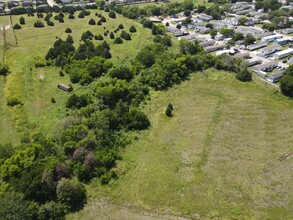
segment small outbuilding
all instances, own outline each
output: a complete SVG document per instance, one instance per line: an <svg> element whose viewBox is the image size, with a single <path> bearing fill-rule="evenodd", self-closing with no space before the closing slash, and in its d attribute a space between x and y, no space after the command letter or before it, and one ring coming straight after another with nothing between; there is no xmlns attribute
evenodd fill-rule
<svg viewBox="0 0 293 220"><path fill-rule="evenodd" d="M72 87L67 85L63 83L61 83L57 85L58 88L63 90L67 92L71 92L73 90Z"/></svg>

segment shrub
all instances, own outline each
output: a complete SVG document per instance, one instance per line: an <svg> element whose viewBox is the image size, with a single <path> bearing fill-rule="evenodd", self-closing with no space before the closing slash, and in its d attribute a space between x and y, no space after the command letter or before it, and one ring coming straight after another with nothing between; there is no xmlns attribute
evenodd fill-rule
<svg viewBox="0 0 293 220"><path fill-rule="evenodd" d="M246 68L244 69L243 69L237 72L236 74L236 78L241 81L243 82L250 81L251 81L252 77L252 75L250 71L249 72L247 68Z"/></svg>
<svg viewBox="0 0 293 220"><path fill-rule="evenodd" d="M51 98L51 103L56 103L56 102L55 98Z"/></svg>
<svg viewBox="0 0 293 220"><path fill-rule="evenodd" d="M49 26L54 26L54 22L53 22L49 20L47 22L48 27Z"/></svg>
<svg viewBox="0 0 293 220"><path fill-rule="evenodd" d="M39 20L35 22L34 25L35 28L43 28L44 26L44 24L40 21Z"/></svg>
<svg viewBox="0 0 293 220"><path fill-rule="evenodd" d="M72 14L71 13L68 17L68 19L75 19L75 16Z"/></svg>
<svg viewBox="0 0 293 220"><path fill-rule="evenodd" d="M104 40L103 36L100 34L98 35L96 35L95 38L97 40Z"/></svg>
<svg viewBox="0 0 293 220"><path fill-rule="evenodd" d="M53 219L64 219L64 217L66 213L66 207L60 203L54 202L55 201L51 201L46 203L41 206L40 207L38 213L38 219L42 220Z"/></svg>
<svg viewBox="0 0 293 220"><path fill-rule="evenodd" d="M114 39L115 37L112 31L110 34L110 39Z"/></svg>
<svg viewBox="0 0 293 220"><path fill-rule="evenodd" d="M174 108L172 104L170 103L169 103L165 111L166 116L171 117L172 117L172 112Z"/></svg>
<svg viewBox="0 0 293 220"><path fill-rule="evenodd" d="M97 23L97 25L102 25L102 22L99 20Z"/></svg>
<svg viewBox="0 0 293 220"><path fill-rule="evenodd" d="M72 32L71 28L66 28L65 31L65 33L72 33Z"/></svg>
<svg viewBox="0 0 293 220"><path fill-rule="evenodd" d="M90 19L88 23L90 25L96 25L96 23L94 19Z"/></svg>
<svg viewBox="0 0 293 220"><path fill-rule="evenodd" d="M129 30L129 32L133 33L137 32L136 28L133 26L131 26Z"/></svg>
<svg viewBox="0 0 293 220"><path fill-rule="evenodd" d="M25 19L22 17L20 17L19 22L22 26L23 25L25 24Z"/></svg>
<svg viewBox="0 0 293 220"><path fill-rule="evenodd" d="M118 27L120 29L124 29L124 26L121 24L119 24Z"/></svg>
<svg viewBox="0 0 293 220"><path fill-rule="evenodd" d="M84 18L85 16L84 12L82 11L81 11L78 16L78 18Z"/></svg>
<svg viewBox="0 0 293 220"><path fill-rule="evenodd" d="M84 185L79 182L75 180L66 179L62 178L58 183L57 188L57 195L58 201L65 205L69 207L71 211L75 211L79 210L83 207L86 202L86 191Z"/></svg>
<svg viewBox="0 0 293 220"><path fill-rule="evenodd" d="M13 98L8 98L7 101L7 105L12 107L18 105L23 105L23 103L17 98L11 97Z"/></svg>
<svg viewBox="0 0 293 220"><path fill-rule="evenodd" d="M109 15L110 18L116 18L116 16L115 12L111 11L110 11L108 15Z"/></svg>
<svg viewBox="0 0 293 220"><path fill-rule="evenodd" d="M103 15L100 20L102 22L106 22L106 19Z"/></svg>
<svg viewBox="0 0 293 220"><path fill-rule="evenodd" d="M119 37L118 37L114 40L114 44L122 44L123 42L121 38Z"/></svg>
<svg viewBox="0 0 293 220"><path fill-rule="evenodd" d="M61 23L64 23L64 18L60 16L59 17L58 21Z"/></svg>
<svg viewBox="0 0 293 220"><path fill-rule="evenodd" d="M20 26L17 22L13 27L13 29L21 29L21 24Z"/></svg>
<svg viewBox="0 0 293 220"><path fill-rule="evenodd" d="M9 72L9 69L7 65L5 64L0 63L0 75L6 76Z"/></svg>
<svg viewBox="0 0 293 220"><path fill-rule="evenodd" d="M131 40L131 35L128 33L127 32L124 38L126 40Z"/></svg>

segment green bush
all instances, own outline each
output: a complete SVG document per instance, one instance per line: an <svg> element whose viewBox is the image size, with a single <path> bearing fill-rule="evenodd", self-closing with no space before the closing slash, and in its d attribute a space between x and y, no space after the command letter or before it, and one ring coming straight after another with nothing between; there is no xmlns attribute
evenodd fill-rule
<svg viewBox="0 0 293 220"><path fill-rule="evenodd" d="M42 22L38 20L38 21L35 22L34 25L35 28L43 28L44 27L44 23L42 23Z"/></svg>
<svg viewBox="0 0 293 220"><path fill-rule="evenodd" d="M7 105L13 107L14 106L21 105L22 107L23 104L18 98L12 97L11 98L7 98Z"/></svg>
<svg viewBox="0 0 293 220"><path fill-rule="evenodd" d="M131 26L129 30L129 32L133 33L137 32L136 28L133 26Z"/></svg>
<svg viewBox="0 0 293 220"><path fill-rule="evenodd" d="M71 28L66 28L65 31L65 33L72 33L72 32Z"/></svg>
<svg viewBox="0 0 293 220"><path fill-rule="evenodd" d="M17 23L13 26L13 29L21 29L21 25Z"/></svg>
<svg viewBox="0 0 293 220"><path fill-rule="evenodd" d="M90 19L88 23L90 25L96 25L96 23L94 19Z"/></svg>
<svg viewBox="0 0 293 220"><path fill-rule="evenodd" d="M122 44L123 42L121 38L119 37L118 37L114 40L114 44Z"/></svg>

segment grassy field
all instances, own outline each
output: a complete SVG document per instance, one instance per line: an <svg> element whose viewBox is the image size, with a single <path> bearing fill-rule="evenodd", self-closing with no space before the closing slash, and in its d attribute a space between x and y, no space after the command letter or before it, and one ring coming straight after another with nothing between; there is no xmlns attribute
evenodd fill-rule
<svg viewBox="0 0 293 220"><path fill-rule="evenodd" d="M149 29L144 29L139 23L122 17L117 15L118 19L112 19L108 17L107 13L96 10L91 10L91 15L81 19L77 18L78 12L75 15L76 18L72 20L68 19L68 14L65 14L65 23L60 23L51 18L55 25L54 27L34 28L32 24L39 19L36 17L30 17L23 15L26 21L26 25L22 25L22 29L14 31L18 41L17 45L12 29L6 30L6 49L5 51L3 32L0 35L0 56L2 61L4 56L4 62L9 66L11 73L4 79L0 81L2 87L0 105L0 120L3 122L1 126L7 126L7 130L3 129L0 130L0 137L8 141L13 139L17 141L19 138L18 132L25 133L40 130L49 135L54 132L54 128L62 119L66 114L64 103L69 94L57 89L57 84L62 82L69 84L69 79L67 76L63 77L59 77L59 69L54 67L34 68L35 61L42 61L48 50L59 37L65 40L67 36L64 30L68 27L72 29L72 35L76 48L79 44L82 33L89 30L94 34L103 34L107 30L112 31L117 28L120 23L124 24L124 28L127 32L132 24L136 27L137 33L132 33L132 40L119 45L113 44L114 40L110 39L109 34L105 39L110 45L113 58L111 60L115 63L127 63L130 58L136 55L139 48L151 41L151 34ZM108 21L101 26L93 25L95 26L88 25L89 18L100 19L95 16L95 12L102 13ZM5 100L9 97L15 97L21 100L25 104L21 107L8 108ZM4 26L9 24L9 16L0 16L0 24ZM13 24L18 23L20 16L12 16ZM74 85L75 92L82 89L78 86ZM51 103L51 98L55 98L56 104ZM99 41L94 41L95 44L99 44ZM119 31L115 36L121 35Z"/></svg>
<svg viewBox="0 0 293 220"><path fill-rule="evenodd" d="M138 135L138 141L134 141L123 153L123 159L118 165L117 170L120 174L120 178L108 186L102 186L94 181L88 186L89 202L85 210L67 217L71 219L101 219L177 219L181 216L193 219L200 217L204 219L293 219L293 195L292 168L293 156L279 162L278 158L282 155L293 150L293 102L277 93L253 82L249 83L242 83L234 79L233 74L209 70L207 78L200 73L194 74L190 80L165 92L153 92L149 103L144 106L145 112L151 117L151 129ZM175 107L173 118L167 118L164 114L164 110L170 101Z"/></svg>

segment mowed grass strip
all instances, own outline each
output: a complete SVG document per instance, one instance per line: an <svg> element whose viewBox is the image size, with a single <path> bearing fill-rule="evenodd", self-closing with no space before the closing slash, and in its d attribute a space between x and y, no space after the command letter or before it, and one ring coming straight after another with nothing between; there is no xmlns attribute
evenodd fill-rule
<svg viewBox="0 0 293 220"><path fill-rule="evenodd" d="M53 27L47 26L45 21L36 17L30 17L26 15L12 16L13 24L18 23L21 16L25 18L26 24L22 25L22 29L15 31L18 41L17 46L12 29L6 30L7 48L5 58L5 62L9 67L11 71L3 86L4 91L3 95L5 98L1 99L1 106L6 105L6 99L9 97L15 97L23 102L23 106L19 107L7 108L12 119L15 131L32 133L34 131L40 130L47 134L54 133L56 126L66 116L65 103L70 94L57 89L57 83L62 83L70 84L69 76L59 77L59 68L53 67L34 68L36 62L43 61L46 54L49 49L58 38L65 40L68 35L64 32L67 27L71 28L75 47L77 48L80 43L80 38L83 32L89 30L95 35L99 34L103 35L105 31L113 32L117 28L119 24L123 24L125 31L129 32L129 28L133 25L137 28L137 32L131 34L133 40L129 41L124 41L121 45L113 44L115 41L108 36L103 38L110 44L112 57L111 61L116 64L125 64L138 53L139 48L149 43L152 39L151 34L149 29L144 29L141 24L118 15L116 19L109 18L107 13L97 10L91 10L91 15L82 19L78 18L79 11L75 13L75 19L68 19L68 13L65 13L64 23L54 20L55 12L51 20L56 24ZM88 21L92 18L97 21L101 19L94 15L96 12L102 14L108 21L101 26L95 25L89 25ZM9 16L0 16L0 24L4 25L9 24ZM45 24L45 28L34 28L33 25L38 19ZM0 37L0 53L3 54L3 34ZM77 85L73 85L75 92L83 91L82 87ZM97 45L103 41L92 40ZM116 37L120 36L121 30L114 36ZM52 97L56 100L55 104L51 102Z"/></svg>
<svg viewBox="0 0 293 220"><path fill-rule="evenodd" d="M165 92L153 92L150 100L144 108L151 120L152 127L138 136L138 140L125 149L122 160L118 165L119 179L108 186L100 186L98 182L94 182L88 186L90 201L86 209L74 215L69 216L69 219L86 219L112 209L124 216L129 212L129 219L134 219L128 208L135 208L143 220L151 212L154 216L159 215L161 219L172 219L163 215L167 213L191 218L246 219L291 219L293 215L293 184L291 180L293 156L283 161L277 160L280 156L293 150L293 101L262 87L253 82L243 83L236 80L233 74L209 69L207 78L200 73L194 74L191 79ZM171 119L166 117L164 113L166 107L170 102L175 106L174 115ZM201 178L197 178L198 164L204 157L204 162L200 165L201 173ZM107 200L102 208L100 199ZM108 211L108 217L113 212Z"/></svg>

